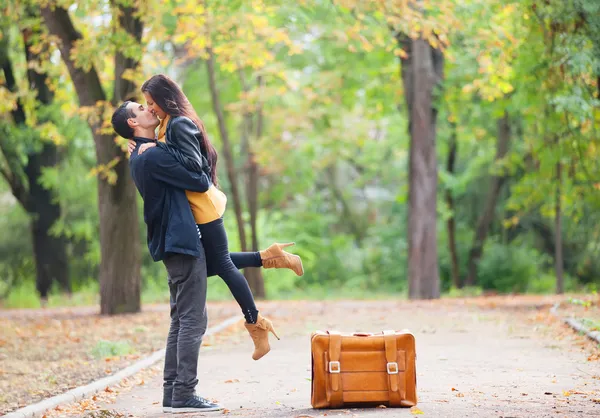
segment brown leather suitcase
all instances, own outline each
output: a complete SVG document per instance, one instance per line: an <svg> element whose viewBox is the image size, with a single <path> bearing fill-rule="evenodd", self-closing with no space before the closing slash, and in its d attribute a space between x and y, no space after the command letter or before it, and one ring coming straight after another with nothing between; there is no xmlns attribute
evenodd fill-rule
<svg viewBox="0 0 600 418"><path fill-rule="evenodd" d="M322 332L318 331L311 335L312 367L312 382L311 403L314 408L336 408L352 406L362 407L384 405L388 407L411 407L417 404L416 383L416 365L415 338L410 332L384 331L378 334L363 333L345 334L333 331Z"/></svg>

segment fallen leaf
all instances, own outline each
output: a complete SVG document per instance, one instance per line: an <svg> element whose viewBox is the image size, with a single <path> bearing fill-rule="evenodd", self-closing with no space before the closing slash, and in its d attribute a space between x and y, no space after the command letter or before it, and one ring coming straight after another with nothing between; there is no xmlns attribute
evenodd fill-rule
<svg viewBox="0 0 600 418"><path fill-rule="evenodd" d="M462 393L458 393L457 392L456 397L464 397L464 394Z"/></svg>
<svg viewBox="0 0 600 418"><path fill-rule="evenodd" d="M453 387L451 390L453 391L457 391L459 390Z"/></svg>
<svg viewBox="0 0 600 418"><path fill-rule="evenodd" d="M237 379L230 379L225 381L224 383L236 383L240 381L240 380L236 378Z"/></svg>
<svg viewBox="0 0 600 418"><path fill-rule="evenodd" d="M418 415L424 414L424 412L415 406L414 406L410 408L410 410L411 414Z"/></svg>
<svg viewBox="0 0 600 418"><path fill-rule="evenodd" d="M571 395L572 394L568 391L563 391L563 395L567 397Z"/></svg>

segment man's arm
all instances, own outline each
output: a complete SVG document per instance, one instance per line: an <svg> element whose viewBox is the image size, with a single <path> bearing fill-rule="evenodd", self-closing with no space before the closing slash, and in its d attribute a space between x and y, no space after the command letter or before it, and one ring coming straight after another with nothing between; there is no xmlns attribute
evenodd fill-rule
<svg viewBox="0 0 600 418"><path fill-rule="evenodd" d="M147 150L143 155L137 158L146 158L146 169L149 170L151 177L172 187L198 192L206 192L211 185L210 181L204 172L196 173L186 169L170 154L166 151L158 147L154 147Z"/></svg>

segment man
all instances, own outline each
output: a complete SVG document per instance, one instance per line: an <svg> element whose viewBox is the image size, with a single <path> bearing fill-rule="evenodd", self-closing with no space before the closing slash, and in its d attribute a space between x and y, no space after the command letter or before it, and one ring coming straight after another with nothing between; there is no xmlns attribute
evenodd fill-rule
<svg viewBox="0 0 600 418"><path fill-rule="evenodd" d="M203 193L210 187L210 181L204 173L200 174L188 171L182 166L166 151L159 147L153 147L138 156L139 145L155 140L154 132L159 123L157 117L141 104L128 101L119 107L112 116L112 126L116 133L125 138L135 140L136 147L129 160L131 174L144 202L144 219L147 225L147 238L149 250L154 261L162 260L167 270L170 293L171 321L165 354L163 411L177 413L221 410L222 407L195 394L197 382L197 365L201 341L207 326L206 298L207 276L205 255L185 192L185 189Z"/></svg>

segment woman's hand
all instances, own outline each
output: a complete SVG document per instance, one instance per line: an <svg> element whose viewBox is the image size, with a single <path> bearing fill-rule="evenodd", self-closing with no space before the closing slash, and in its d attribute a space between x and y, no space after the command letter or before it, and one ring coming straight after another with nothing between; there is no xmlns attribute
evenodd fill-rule
<svg viewBox="0 0 600 418"><path fill-rule="evenodd" d="M127 148L129 156L131 156L131 155L135 149L136 145L136 142L130 139L128 141L128 146Z"/></svg>
<svg viewBox="0 0 600 418"><path fill-rule="evenodd" d="M148 142L150 143L145 143L140 146L138 150L138 155L140 155L146 150L157 145L156 144L155 142Z"/></svg>

